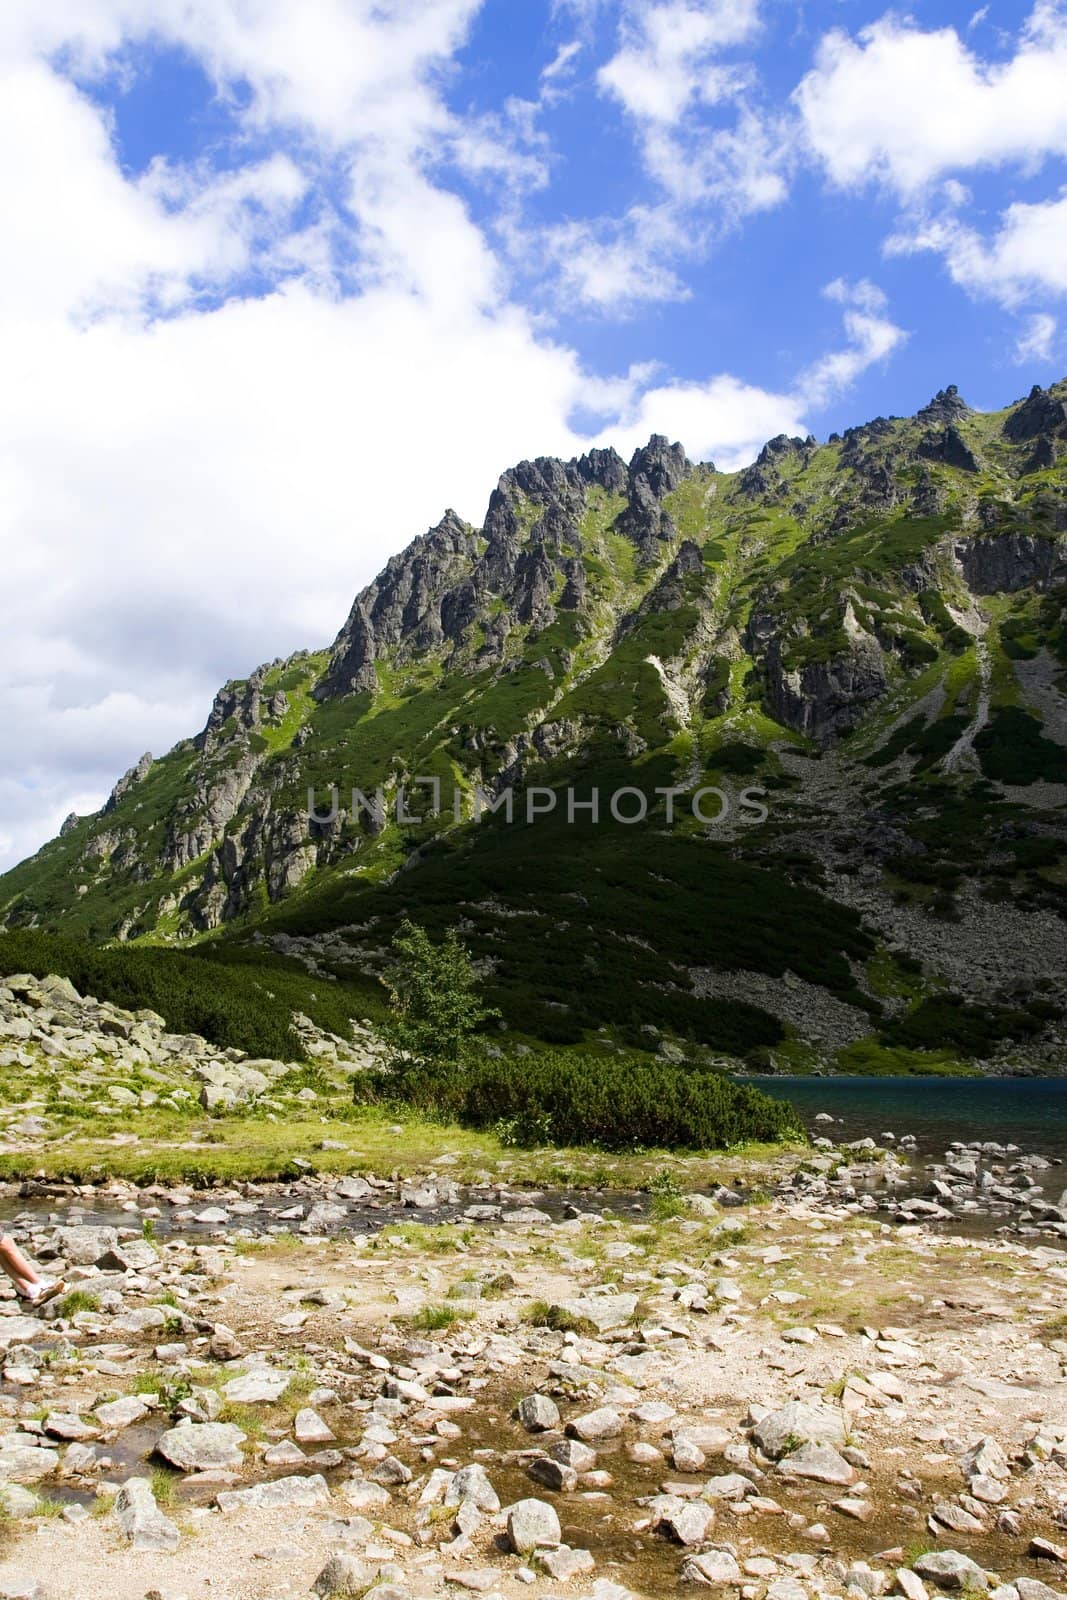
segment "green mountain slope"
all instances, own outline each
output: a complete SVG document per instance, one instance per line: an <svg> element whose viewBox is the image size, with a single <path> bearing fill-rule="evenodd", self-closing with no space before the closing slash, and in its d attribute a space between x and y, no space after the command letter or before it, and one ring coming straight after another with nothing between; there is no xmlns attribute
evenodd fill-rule
<svg viewBox="0 0 1067 1600"><path fill-rule="evenodd" d="M263 942L321 974L372 976L402 915L439 928L459 921L512 1031L580 1046L600 1031L623 1045L705 1050L778 1066L921 1070L955 1060L1012 1069L1064 1070L1062 1007L1067 958L1067 383L992 414L975 414L950 388L911 419L879 419L828 440L772 439L749 469L725 475L657 436L626 465L613 451L523 463L503 475L479 530L449 513L359 596L332 649L273 663L220 690L203 733L126 775L98 816L69 819L60 837L0 880L0 915L8 927L36 927L90 939L235 948Z"/></svg>

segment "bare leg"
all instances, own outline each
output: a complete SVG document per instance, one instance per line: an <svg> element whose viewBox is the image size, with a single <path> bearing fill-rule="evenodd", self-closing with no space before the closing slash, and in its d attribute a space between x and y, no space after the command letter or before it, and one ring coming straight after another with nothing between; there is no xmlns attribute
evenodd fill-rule
<svg viewBox="0 0 1067 1600"><path fill-rule="evenodd" d="M12 1281L18 1293L25 1297L32 1297L35 1287L40 1282L37 1272L19 1250L10 1236L5 1235L0 1240L0 1267Z"/></svg>

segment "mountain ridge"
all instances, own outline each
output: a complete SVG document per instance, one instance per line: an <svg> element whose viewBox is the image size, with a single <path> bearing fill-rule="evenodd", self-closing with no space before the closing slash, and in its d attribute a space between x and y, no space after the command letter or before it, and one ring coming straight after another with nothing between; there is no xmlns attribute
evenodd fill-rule
<svg viewBox="0 0 1067 1600"><path fill-rule="evenodd" d="M907 1050L885 1018L949 989L962 1006L1006 1007L1014 962L1032 1007L1059 1007L1065 894L1062 806L1066 794L1067 382L993 413L974 412L951 386L910 418L877 418L825 441L777 436L741 472L722 473L656 434L626 462L612 449L521 462L501 476L479 529L448 511L358 594L331 648L271 662L220 688L202 733L125 774L97 816L68 819L59 838L0 879L0 921L103 940L266 939L322 966L308 938L339 951L337 929L365 923L358 903L387 930L405 893L417 911L435 874L453 874L453 914L467 874L495 853L524 871L544 847L575 863L576 840L545 835L471 834L473 794L573 785L647 788L652 803L639 850L613 872L657 875L683 854L698 877L731 870L738 904L745 870L764 874L789 926L806 912L833 927L843 967L805 978L801 932L794 927L787 965L763 956L763 977L810 985L810 1007L835 1016L828 1039L801 1038L795 1006L775 1010L778 1051L794 1037L821 1060L851 1046L877 1011L881 1050ZM680 988L689 1029L712 1007L745 1005L739 972L768 1005L751 950L682 962L654 918L657 959L637 980L642 1009L655 987ZM669 852L661 791L748 785L768 793L768 821L732 816L718 828L685 814ZM561 1005L541 963L515 1025L541 1037ZM394 809L397 790L419 777L437 781L444 803L416 823ZM921 967L910 986L896 967L891 996L850 970L889 950ZM1063 1055L1057 1021L1040 1017L1020 1066L1056 1067ZM383 793L389 813L326 803L309 823L307 791L326 801L333 787ZM966 949L972 929L996 957L980 981L958 970L946 932ZM589 924L620 938L644 938L643 909L616 927L597 884ZM466 909L491 971L507 972L498 929ZM348 941L348 961L373 972L381 940L366 933ZM585 840L583 861L616 847L617 822Z"/></svg>

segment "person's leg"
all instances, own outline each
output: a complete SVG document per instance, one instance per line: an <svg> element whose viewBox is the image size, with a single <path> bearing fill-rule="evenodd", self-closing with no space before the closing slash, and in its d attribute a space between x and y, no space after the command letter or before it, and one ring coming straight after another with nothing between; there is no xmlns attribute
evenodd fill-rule
<svg viewBox="0 0 1067 1600"><path fill-rule="evenodd" d="M11 1280L19 1296L35 1305L43 1304L62 1292L65 1286L62 1280L55 1281L42 1279L34 1267L19 1250L10 1236L5 1235L0 1240L0 1267Z"/></svg>
<svg viewBox="0 0 1067 1600"><path fill-rule="evenodd" d="M36 1271L18 1249L13 1239L5 1234L0 1240L0 1267L12 1281L18 1293L24 1297L32 1297L35 1289L40 1280Z"/></svg>

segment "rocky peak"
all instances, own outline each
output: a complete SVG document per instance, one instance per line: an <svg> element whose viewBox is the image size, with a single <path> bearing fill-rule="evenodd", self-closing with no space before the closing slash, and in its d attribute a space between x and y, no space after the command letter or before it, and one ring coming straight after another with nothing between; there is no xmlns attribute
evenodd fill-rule
<svg viewBox="0 0 1067 1600"><path fill-rule="evenodd" d="M631 491L637 481L643 481L658 500L679 486L689 474L692 469L683 446L679 443L670 444L665 436L653 434L646 446L639 448L632 457L628 472Z"/></svg>
<svg viewBox="0 0 1067 1600"><path fill-rule="evenodd" d="M972 414L972 409L960 396L956 385L952 384L937 393L929 403L918 411L916 420L926 424L946 426Z"/></svg>
<svg viewBox="0 0 1067 1600"><path fill-rule="evenodd" d="M110 814L135 785L143 781L153 766L153 755L149 752L145 752L133 768L132 766L115 785L103 809L102 815Z"/></svg>
<svg viewBox="0 0 1067 1600"><path fill-rule="evenodd" d="M756 466L763 467L784 457L801 452L815 442L810 435L806 441L796 436L790 437L782 433L766 442L756 459Z"/></svg>
<svg viewBox="0 0 1067 1600"><path fill-rule="evenodd" d="M1003 426L1004 435L1013 442L1022 443L1042 435L1067 435L1067 399L1062 392L1058 395L1035 384L1025 400L1018 404L1010 413Z"/></svg>
<svg viewBox="0 0 1067 1600"><path fill-rule="evenodd" d="M692 470L683 447L677 443L671 445L664 435L652 435L648 444L636 451L629 464L627 489L629 503L619 520L618 529L637 546L645 565L654 561L660 544L674 538L677 530L663 503L664 496L679 486Z"/></svg>

